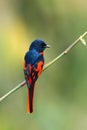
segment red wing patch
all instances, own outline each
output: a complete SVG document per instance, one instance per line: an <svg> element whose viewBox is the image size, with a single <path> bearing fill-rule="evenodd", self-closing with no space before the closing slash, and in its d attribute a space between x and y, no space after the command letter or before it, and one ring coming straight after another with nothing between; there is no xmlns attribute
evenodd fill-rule
<svg viewBox="0 0 87 130"><path fill-rule="evenodd" d="M35 69L36 72L38 72L38 77L39 77L42 71L43 66L43 62L41 60L37 65L37 67Z"/></svg>
<svg viewBox="0 0 87 130"><path fill-rule="evenodd" d="M24 66L25 78L27 82L28 87L29 86L37 80L37 79L40 75L42 71L44 63L41 61L39 61L34 68L33 68L31 64L27 65L26 64L24 61Z"/></svg>

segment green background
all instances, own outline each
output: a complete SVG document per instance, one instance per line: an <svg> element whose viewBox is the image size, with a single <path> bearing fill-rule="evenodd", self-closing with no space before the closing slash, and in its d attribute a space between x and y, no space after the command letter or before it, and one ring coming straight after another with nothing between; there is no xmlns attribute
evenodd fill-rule
<svg viewBox="0 0 87 130"><path fill-rule="evenodd" d="M23 69L23 62L25 53L28 49L30 44L34 39L38 38L43 39L46 43L51 45L51 48L45 51L45 63L47 63L53 59L59 54L82 34L87 30L87 1L85 0L40 0L0 0L0 97L2 96L22 81L24 80ZM87 67L87 49L80 43L70 51L67 55L63 57L57 62L45 71L40 77L37 82L37 86L35 91L34 106L34 114L26 114L27 91L27 87L26 86L20 89L6 99L0 103L0 130L87 130L87 71L86 73Z"/></svg>

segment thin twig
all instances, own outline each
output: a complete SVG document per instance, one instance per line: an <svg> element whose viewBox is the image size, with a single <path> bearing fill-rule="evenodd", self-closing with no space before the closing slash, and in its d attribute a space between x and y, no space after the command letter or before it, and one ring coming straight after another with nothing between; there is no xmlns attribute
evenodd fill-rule
<svg viewBox="0 0 87 130"><path fill-rule="evenodd" d="M44 66L43 71L45 70L53 64L62 57L62 56L67 54L80 40L82 43L82 44L86 45L86 42L84 38L87 34L87 32L86 32L83 34L74 42L67 48L59 55L50 62ZM14 89L10 90L10 91L0 98L0 103L2 101L7 97L16 91L20 88L24 86L26 83L25 79L24 81L17 85Z"/></svg>
<svg viewBox="0 0 87 130"><path fill-rule="evenodd" d="M16 91L20 88L24 86L26 83L26 81L24 81L22 82L15 87L15 88L11 90L3 96L0 98L0 103L2 101L7 97Z"/></svg>
<svg viewBox="0 0 87 130"><path fill-rule="evenodd" d="M48 67L54 63L64 55L68 53L80 40L82 43L82 44L86 45L86 42L84 38L87 34L87 32L86 32L83 34L75 41L69 46L68 45L68 49L67 47L63 52L50 62L44 66L44 67L43 71L47 69Z"/></svg>

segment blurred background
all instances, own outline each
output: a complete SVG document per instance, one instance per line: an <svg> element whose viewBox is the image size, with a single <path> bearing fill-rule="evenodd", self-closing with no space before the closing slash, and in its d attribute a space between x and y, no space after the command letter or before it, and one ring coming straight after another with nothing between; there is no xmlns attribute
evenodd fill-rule
<svg viewBox="0 0 87 130"><path fill-rule="evenodd" d="M45 51L45 63L47 63L53 59L59 54L73 42L82 34L87 30L87 1L85 0L43 0L45 1L37 0L0 0L0 97L12 89L18 84L24 80L23 67L23 63L25 52L29 49L30 44L33 40L38 38L43 39L46 43L51 45L51 48ZM67 55L63 57L57 62L45 71L40 77L37 82L37 85L35 93L34 106L34 114L26 114L27 90L26 86L20 89L6 99L0 103L0 130L17 130L21 129L28 130L86 130L87 128L87 71L86 73L87 67L87 59L86 57L87 53L87 49L80 43L70 51Z"/></svg>

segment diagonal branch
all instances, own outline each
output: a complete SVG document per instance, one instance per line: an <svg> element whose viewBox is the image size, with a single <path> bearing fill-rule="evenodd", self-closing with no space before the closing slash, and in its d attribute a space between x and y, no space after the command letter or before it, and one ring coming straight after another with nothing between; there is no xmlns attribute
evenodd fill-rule
<svg viewBox="0 0 87 130"><path fill-rule="evenodd" d="M83 34L75 41L67 48L59 55L47 64L44 66L43 71L44 71L58 60L64 55L66 55L76 44L77 46L77 42L78 44L81 40L82 44L87 45L85 39L84 38L87 34L87 32L86 32ZM20 88L24 86L25 84L26 86L26 82L24 79L24 81L20 83L14 88L7 93L3 96L0 98L0 102L1 102L6 98L16 91Z"/></svg>

